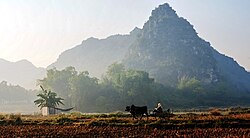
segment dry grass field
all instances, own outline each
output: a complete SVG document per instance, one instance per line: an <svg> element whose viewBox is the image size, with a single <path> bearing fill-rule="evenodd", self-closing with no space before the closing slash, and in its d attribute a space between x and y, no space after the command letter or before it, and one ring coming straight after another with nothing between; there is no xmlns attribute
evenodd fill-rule
<svg viewBox="0 0 250 138"><path fill-rule="evenodd" d="M199 114L189 113L174 115L169 118L156 118L151 116L147 119L145 116L142 120L138 119L134 119L128 114L119 113L109 114L88 115L79 113L64 114L47 116L31 115L24 115L4 114L0 115L0 137L246 137L250 137L250 113L237 113L223 114L218 111L212 111L208 114Z"/></svg>

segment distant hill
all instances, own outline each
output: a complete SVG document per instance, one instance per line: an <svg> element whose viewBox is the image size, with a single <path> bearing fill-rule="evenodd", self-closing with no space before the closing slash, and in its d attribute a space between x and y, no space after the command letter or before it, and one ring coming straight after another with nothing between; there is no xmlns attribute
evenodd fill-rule
<svg viewBox="0 0 250 138"><path fill-rule="evenodd" d="M21 102L27 103L28 102L33 102L32 99L33 101L36 97L37 92L35 91L27 90L24 88L20 86L16 85L11 85L7 83L9 82L3 81L1 82L0 83L0 104L16 103Z"/></svg>
<svg viewBox="0 0 250 138"><path fill-rule="evenodd" d="M64 67L72 66L76 68L76 70L81 71L89 71L90 75L92 76L99 77L106 72L108 66L115 62L120 62L124 58L125 54L128 50L129 46L134 42L137 37L137 35L140 31L140 29L139 28L135 28L129 35L114 35L109 37L105 39L90 38L84 41L79 45L62 53L59 57L56 62L47 67L49 68L48 69L55 67L60 70L66 68Z"/></svg>
<svg viewBox="0 0 250 138"><path fill-rule="evenodd" d="M14 85L19 85L27 89L35 89L36 87L36 80L45 77L46 71L46 69L42 68L38 68L36 67L30 62L26 60L22 60L15 62L10 62L6 60L2 59L0 59L0 68L1 66L0 73L0 82L2 81L6 81Z"/></svg>
<svg viewBox="0 0 250 138"><path fill-rule="evenodd" d="M15 113L30 114L35 112L38 111L39 108L34 104L34 100L37 98L36 96L38 92L38 91L31 90L27 90L20 86L16 85L11 85L7 83L9 82L3 81L1 82L0 83L0 113Z"/></svg>

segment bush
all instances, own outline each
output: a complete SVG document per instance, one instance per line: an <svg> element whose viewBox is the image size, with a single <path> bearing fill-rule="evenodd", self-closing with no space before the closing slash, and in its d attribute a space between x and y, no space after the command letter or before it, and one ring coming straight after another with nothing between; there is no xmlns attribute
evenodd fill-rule
<svg viewBox="0 0 250 138"><path fill-rule="evenodd" d="M4 120L5 119L5 115L0 115L0 120Z"/></svg>
<svg viewBox="0 0 250 138"><path fill-rule="evenodd" d="M109 116L106 114L102 114L97 117L99 118L107 118Z"/></svg>
<svg viewBox="0 0 250 138"><path fill-rule="evenodd" d="M218 110L220 109L214 109L210 111L210 114L214 116L221 116L222 115L220 111Z"/></svg>
<svg viewBox="0 0 250 138"><path fill-rule="evenodd" d="M20 116L18 116L15 120L15 124L18 125L22 124L22 120Z"/></svg>
<svg viewBox="0 0 250 138"><path fill-rule="evenodd" d="M62 117L58 117L56 120L57 123L61 124L65 124L69 123L69 124L73 122L73 120L67 117L63 116Z"/></svg>
<svg viewBox="0 0 250 138"><path fill-rule="evenodd" d="M79 118L82 117L82 113L80 112L73 112L69 114L71 115L71 116Z"/></svg>
<svg viewBox="0 0 250 138"><path fill-rule="evenodd" d="M109 114L109 117L129 117L131 115L126 113L125 113L117 111L118 112L113 112Z"/></svg>
<svg viewBox="0 0 250 138"><path fill-rule="evenodd" d="M16 123L16 121L19 122L21 121L21 115L19 114L8 114L7 117L7 119L14 120Z"/></svg>

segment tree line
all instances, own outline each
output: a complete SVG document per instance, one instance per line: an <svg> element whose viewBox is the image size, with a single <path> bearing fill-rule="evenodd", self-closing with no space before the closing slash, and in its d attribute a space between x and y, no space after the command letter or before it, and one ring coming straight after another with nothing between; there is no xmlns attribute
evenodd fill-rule
<svg viewBox="0 0 250 138"><path fill-rule="evenodd" d="M108 67L108 71L100 80L94 77L91 77L87 71L81 72L77 72L74 67L68 67L60 71L55 68L48 70L46 77L38 81L38 85L42 86L46 89L56 92L58 96L63 98L65 106L71 107L75 107L76 110L83 112L108 112L120 110L124 110L125 105L137 104L135 105L147 105L153 108L154 104L160 101L163 102L168 100L163 97L167 97L165 91L164 86L155 82L153 78L150 78L148 72L127 69L121 64L115 63Z"/></svg>
<svg viewBox="0 0 250 138"><path fill-rule="evenodd" d="M3 104L7 104L24 103L32 103L35 98L36 94L37 91L33 90L27 90L22 87L18 85L7 84L9 83L7 81L3 81L1 82L0 83L0 105Z"/></svg>
<svg viewBox="0 0 250 138"><path fill-rule="evenodd" d="M201 106L227 106L231 104L239 103L236 98L227 96L231 94L226 84L222 83L219 83L215 85L203 85L199 80L185 76L180 78L176 86L168 86L157 82L148 75L150 74L144 71L130 69L126 69L123 64L115 63L108 67L108 69L101 79L91 77L88 71L79 72L73 67L68 67L60 71L55 68L48 70L46 77L38 81L38 85L43 86L45 90L50 90L57 93L60 98L61 96L64 100L63 102L66 107L74 107L75 110L83 112L101 112L124 111L125 106L133 104L138 105L147 105L152 110L157 102L161 102L164 108L187 108ZM243 98L241 103L247 103Z"/></svg>

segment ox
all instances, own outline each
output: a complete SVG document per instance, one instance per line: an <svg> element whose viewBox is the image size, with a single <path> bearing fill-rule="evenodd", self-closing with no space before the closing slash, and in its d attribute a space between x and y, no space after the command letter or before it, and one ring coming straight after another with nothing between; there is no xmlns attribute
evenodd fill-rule
<svg viewBox="0 0 250 138"><path fill-rule="evenodd" d="M145 113L147 117L148 120L148 115L147 106L137 107L139 106L131 105L131 106L127 106L125 110L126 111L130 112L132 115L134 120L135 117L136 119L136 115L141 115L141 116L140 120L142 118Z"/></svg>

